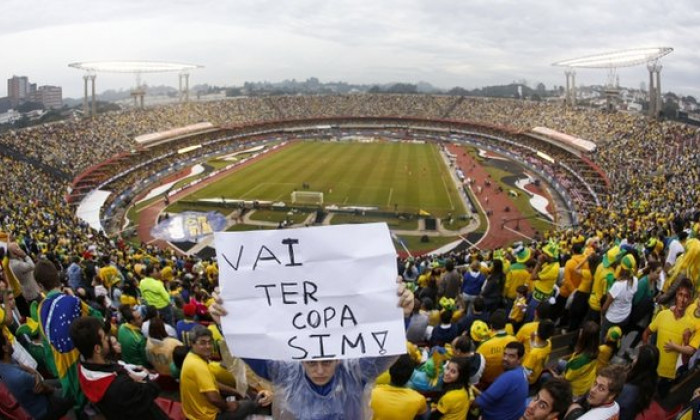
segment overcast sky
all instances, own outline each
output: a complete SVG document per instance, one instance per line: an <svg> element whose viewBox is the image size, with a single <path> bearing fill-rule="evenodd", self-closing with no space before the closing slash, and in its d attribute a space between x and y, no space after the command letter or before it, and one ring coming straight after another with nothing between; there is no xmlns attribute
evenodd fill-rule
<svg viewBox="0 0 700 420"><path fill-rule="evenodd" d="M628 48L671 46L676 50L662 60L662 90L700 96L700 2L696 0L598 0L576 1L536 0L273 0L51 0L2 0L0 11L0 78L7 79L14 75L27 75L32 83L63 86L64 97L82 96L82 72L67 66L70 62L100 60L147 60L192 63L206 66L190 75L190 85L202 83L231 86L248 81L319 78L322 82L343 81L352 83L427 82L442 88L458 87L473 88L524 80L532 86L541 81L548 87L565 84L563 69L550 66L555 61ZM617 71L623 86L639 87L642 82L648 85L648 73L644 65ZM98 74L97 90L128 88L134 84L134 78L115 74ZM579 69L576 81L581 84L603 84L607 75L605 70ZM142 78L145 83L178 86L177 74L147 75ZM3 85L0 95L7 95Z"/></svg>

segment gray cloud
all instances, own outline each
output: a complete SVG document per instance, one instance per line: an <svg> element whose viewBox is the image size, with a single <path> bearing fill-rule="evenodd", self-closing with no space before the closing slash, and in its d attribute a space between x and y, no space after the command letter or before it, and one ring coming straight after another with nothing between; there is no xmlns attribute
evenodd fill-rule
<svg viewBox="0 0 700 420"><path fill-rule="evenodd" d="M5 0L0 18L0 43L18 46L7 50L0 62L0 75L24 74L37 83L62 84L67 95L78 96L81 90L80 74L66 66L70 61L104 59L144 59L195 62L207 67L193 75L192 81L223 85L237 84L247 80L276 80L316 76L324 80L343 80L359 83L424 80L441 87L463 86L469 88L524 79L532 83L542 81L548 86L564 83L562 70L550 66L553 61L619 49L652 46L673 46L677 51L664 59L662 88L697 95L700 91L694 80L700 65L697 35L700 25L700 6L690 0L679 0L671 3L648 0L592 0L585 2L538 0L471 0L463 3L450 0L235 0L95 0L64 0L58 3L44 0ZM644 67L620 71L622 84L636 87L647 78ZM583 83L603 83L606 72L581 69L578 80ZM128 88L124 77L100 76L100 88ZM171 75L149 75L148 82L175 84L176 78Z"/></svg>

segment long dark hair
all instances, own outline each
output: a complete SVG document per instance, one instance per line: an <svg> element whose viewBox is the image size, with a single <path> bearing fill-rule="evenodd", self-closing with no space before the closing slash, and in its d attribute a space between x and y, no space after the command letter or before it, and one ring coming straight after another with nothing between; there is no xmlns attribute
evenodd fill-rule
<svg viewBox="0 0 700 420"><path fill-rule="evenodd" d="M470 376L469 369L469 358L465 357L452 357L447 363L453 363L457 365L459 375L456 381L448 384L444 384L443 390L445 394L449 391L464 388L466 389L469 385L469 380Z"/></svg>
<svg viewBox="0 0 700 420"><path fill-rule="evenodd" d="M658 380L657 371L653 367L658 365L659 357L659 349L654 345L644 345L639 348L637 359L633 364L627 376L627 383L638 387L638 397L634 402L634 416L646 409L650 405L655 392Z"/></svg>
<svg viewBox="0 0 700 420"><path fill-rule="evenodd" d="M155 339L162 340L168 337L167 331L166 330L164 321L158 316L151 318L148 331L150 337Z"/></svg>
<svg viewBox="0 0 700 420"><path fill-rule="evenodd" d="M599 326L593 321L586 321L581 330L575 347L575 351L580 354L584 354L591 359L596 359L598 355L599 337Z"/></svg>
<svg viewBox="0 0 700 420"><path fill-rule="evenodd" d="M489 276L489 280L494 281L491 279L496 279L498 285L498 289L502 294L505 281L505 275L503 271L503 261L499 259L494 259L492 263L492 270Z"/></svg>

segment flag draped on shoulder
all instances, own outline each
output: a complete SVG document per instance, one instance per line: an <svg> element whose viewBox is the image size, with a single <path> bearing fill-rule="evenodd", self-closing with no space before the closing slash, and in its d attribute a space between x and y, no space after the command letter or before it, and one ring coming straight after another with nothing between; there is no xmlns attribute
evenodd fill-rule
<svg viewBox="0 0 700 420"><path fill-rule="evenodd" d="M45 347L52 356L54 373L61 383L64 396L69 395L75 398L79 405L84 398L79 385L77 366L79 358L79 353L70 336L70 326L74 320L90 313L90 308L77 297L67 295L55 290L50 292L40 304L38 310L39 323L43 338Z"/></svg>
<svg viewBox="0 0 700 420"><path fill-rule="evenodd" d="M96 403L101 400L109 387L116 378L118 373L114 372L107 372L91 370L80 364L79 367L79 380L81 387L89 401Z"/></svg>

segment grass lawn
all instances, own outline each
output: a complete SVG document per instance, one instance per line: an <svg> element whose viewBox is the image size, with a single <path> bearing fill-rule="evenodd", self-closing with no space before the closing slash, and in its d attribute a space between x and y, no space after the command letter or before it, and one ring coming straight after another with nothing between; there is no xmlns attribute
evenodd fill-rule
<svg viewBox="0 0 700 420"><path fill-rule="evenodd" d="M219 204L213 204L199 203L195 204L179 201L169 205L164 211L170 213L180 213L186 211L193 211L202 212L217 211L226 216L231 213L235 209L231 208L226 208Z"/></svg>
<svg viewBox="0 0 700 420"><path fill-rule="evenodd" d="M391 218L387 219L369 216L365 216L350 214L343 214L337 213L333 215L330 223L333 225L348 224L370 223L381 222L386 222L390 229L403 230L416 230L418 227L418 219L408 220L401 220L397 218Z"/></svg>
<svg viewBox="0 0 700 420"><path fill-rule="evenodd" d="M512 189L518 192L518 197L510 197L518 210L524 217L533 216L537 213L532 207L529 201L530 196L521 190L502 182L502 178L513 175L512 174L495 167L488 165L484 165L485 170L489 173L499 186L500 185L506 191ZM542 219L533 217L526 220L528 221L535 230L539 230L541 232L545 232L551 230L553 226Z"/></svg>
<svg viewBox="0 0 700 420"><path fill-rule="evenodd" d="M188 196L188 200L216 197L250 200L290 201L290 193L296 189L301 191L303 183L309 183L309 191L324 192L324 205L379 207L383 210L417 213L421 208L438 217L445 217L448 213L463 214L465 210L436 145L383 142L373 143L340 143L305 141L295 143L280 151L232 173L228 176Z"/></svg>
<svg viewBox="0 0 700 420"><path fill-rule="evenodd" d="M483 212L479 211L478 213L479 221L479 227L475 231L475 232L483 234L485 233L488 225L488 221L486 216ZM475 203L478 201L472 192L470 188L463 188L468 195L473 203Z"/></svg>
<svg viewBox="0 0 700 420"><path fill-rule="evenodd" d="M309 215L309 213L293 212L290 216L288 211L262 210L256 210L250 214L250 220L255 220L279 223L284 220L291 220L293 224L301 223L304 222Z"/></svg>
<svg viewBox="0 0 700 420"><path fill-rule="evenodd" d="M220 169L225 167L231 164L236 163L236 160L211 159L213 160L211 160L207 161L207 165L211 166L214 170Z"/></svg>
<svg viewBox="0 0 700 420"><path fill-rule="evenodd" d="M138 218L138 214L139 212L135 206L130 206L127 212L126 216L129 221L129 226L132 227L137 225L139 221Z"/></svg>
<svg viewBox="0 0 700 420"><path fill-rule="evenodd" d="M236 224L231 226L226 229L227 232L241 231L262 230L266 230L274 229L278 228L275 226L264 226L244 224Z"/></svg>
<svg viewBox="0 0 700 420"><path fill-rule="evenodd" d="M412 252L423 252L432 251L441 247L458 239L457 237L429 237L429 242L421 242L421 236L398 235ZM397 251L405 251L399 243L394 242Z"/></svg>

